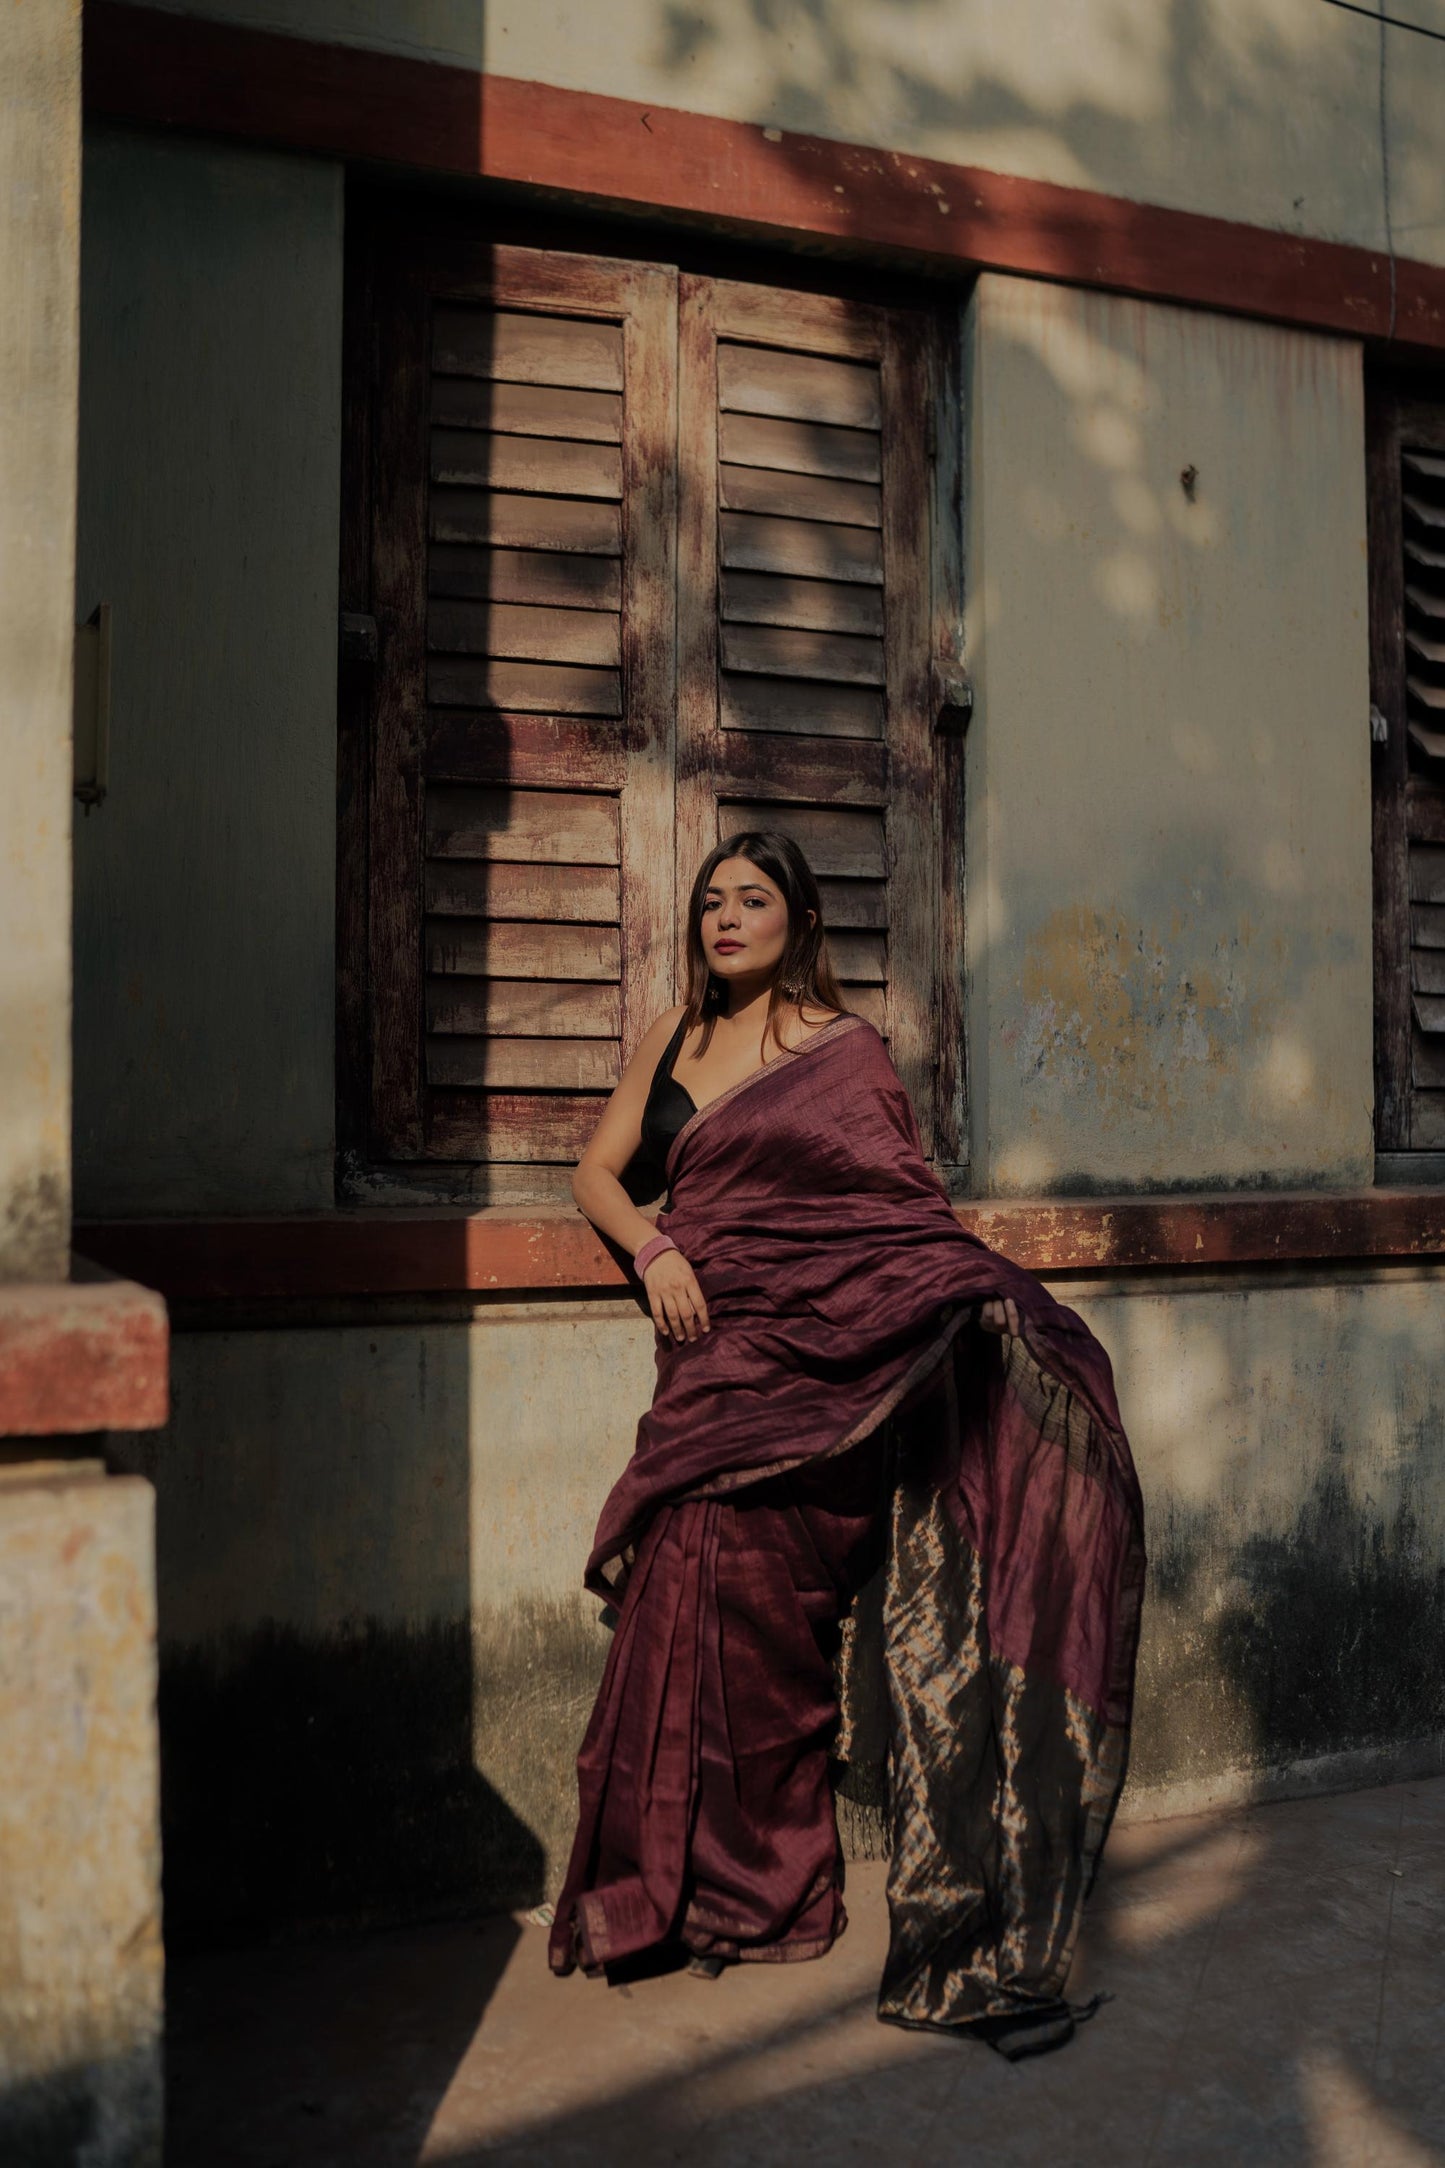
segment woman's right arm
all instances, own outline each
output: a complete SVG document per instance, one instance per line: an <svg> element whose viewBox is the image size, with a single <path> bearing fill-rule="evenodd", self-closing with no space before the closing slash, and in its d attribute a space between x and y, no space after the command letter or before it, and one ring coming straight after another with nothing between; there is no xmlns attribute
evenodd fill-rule
<svg viewBox="0 0 1445 2168"><path fill-rule="evenodd" d="M679 1005L666 1012L647 1032L609 1099L571 1181L576 1205L596 1228L634 1257L658 1230L628 1198L620 1179L641 1143L642 1120L655 1068L683 1012ZM648 1267L643 1283L657 1329L679 1340L691 1340L710 1329L705 1300L690 1266L676 1249L664 1251Z"/></svg>

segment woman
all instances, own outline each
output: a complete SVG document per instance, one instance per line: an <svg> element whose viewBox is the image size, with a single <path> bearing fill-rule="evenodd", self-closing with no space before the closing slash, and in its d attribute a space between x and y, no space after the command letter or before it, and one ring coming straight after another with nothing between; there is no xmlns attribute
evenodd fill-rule
<svg viewBox="0 0 1445 2168"><path fill-rule="evenodd" d="M874 1027L844 1008L827 958L817 884L795 843L778 833L730 836L703 863L689 903L687 1000L653 1025L619 1083L573 1179L577 1204L613 1247L630 1257L658 1332L658 1384L631 1463L605 1504L585 1580L618 1608L615 1638L579 1761L580 1822L552 1936L552 1968L596 1972L674 1957L713 1977L729 1962L823 1955L846 1923L829 1761L865 1754L854 1707L867 1634L852 1635L841 1725L836 1660L855 1597L872 1576L887 1685L891 1939L879 2014L904 2024L972 2028L1011 2056L1068 2038L1075 2017L1062 1997L1079 1918L1123 1777L1143 1569L1140 1500L1103 1350L1037 1282L962 1230L922 1152L913 1110ZM655 1227L637 1207L670 1189Z"/></svg>

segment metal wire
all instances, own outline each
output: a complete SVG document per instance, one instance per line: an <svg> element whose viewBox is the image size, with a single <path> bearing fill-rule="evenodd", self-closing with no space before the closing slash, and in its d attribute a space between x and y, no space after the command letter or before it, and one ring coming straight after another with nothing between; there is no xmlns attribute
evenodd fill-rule
<svg viewBox="0 0 1445 2168"><path fill-rule="evenodd" d="M1435 41L1445 43L1445 31L1385 14L1365 5L1357 4L1357 0L1323 0L1323 3L1362 16L1367 20L1422 36Z"/></svg>

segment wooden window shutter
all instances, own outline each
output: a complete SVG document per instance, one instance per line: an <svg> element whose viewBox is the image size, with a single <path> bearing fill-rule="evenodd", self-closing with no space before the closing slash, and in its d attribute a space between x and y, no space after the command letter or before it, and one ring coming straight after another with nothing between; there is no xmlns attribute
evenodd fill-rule
<svg viewBox="0 0 1445 2168"><path fill-rule="evenodd" d="M1388 383L1371 389L1370 516L1372 695L1380 720L1373 734L1374 806L1377 1149L1389 1152L1445 1151L1445 398Z"/></svg>
<svg viewBox="0 0 1445 2168"><path fill-rule="evenodd" d="M796 836L820 880L830 953L850 1006L877 1025L912 1096L927 1150L935 1149L940 841L929 696L931 636L929 420L931 393L924 319L849 301L684 275L680 301L678 900L682 907L699 863L720 836L744 827L778 827Z"/></svg>
<svg viewBox="0 0 1445 2168"><path fill-rule="evenodd" d="M401 222L377 253L371 593L378 633L369 814L370 1150L379 1159L572 1164L581 1153L622 1062L672 994L676 275L648 266L423 235Z"/></svg>

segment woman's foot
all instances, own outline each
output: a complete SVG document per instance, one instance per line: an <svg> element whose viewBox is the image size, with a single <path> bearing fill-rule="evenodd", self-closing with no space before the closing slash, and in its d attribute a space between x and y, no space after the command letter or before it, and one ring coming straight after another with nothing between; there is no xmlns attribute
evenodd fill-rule
<svg viewBox="0 0 1445 2168"><path fill-rule="evenodd" d="M700 1979L715 1980L720 1977L725 1968L725 1960L719 1957L693 1954L689 1958L685 1968L688 1975Z"/></svg>

